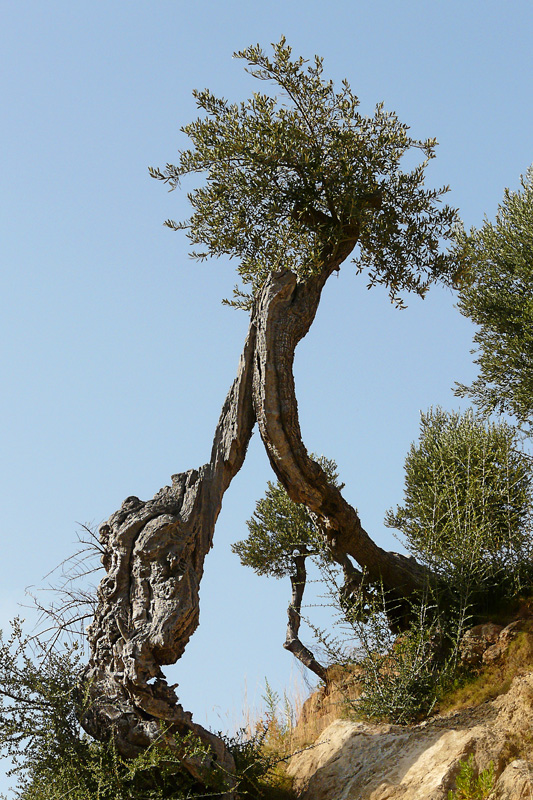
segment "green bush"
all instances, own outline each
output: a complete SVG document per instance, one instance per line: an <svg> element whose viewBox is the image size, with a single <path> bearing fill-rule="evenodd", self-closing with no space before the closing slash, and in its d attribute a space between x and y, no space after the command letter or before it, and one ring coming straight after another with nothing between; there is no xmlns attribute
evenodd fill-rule
<svg viewBox="0 0 533 800"><path fill-rule="evenodd" d="M448 617L445 624L437 605L429 593L412 606L409 628L398 636L391 631L388 616L394 601L380 588L372 594L361 591L351 599L351 605L344 603L342 622L345 640L343 649L337 641L333 646L328 640L330 655L335 661L351 665L355 664L361 669L358 678L362 691L359 698L349 701L350 709L356 716L399 724L407 724L418 721L428 715L453 680L457 662L458 643L462 629L454 616Z"/></svg>
<svg viewBox="0 0 533 800"><path fill-rule="evenodd" d="M517 192L506 189L494 221L485 220L480 229L472 228L469 233L456 231L456 257L461 264L464 279L460 289L458 307L462 314L471 320L476 326L474 341L476 347L474 363L479 367L479 374L470 386L459 385L456 393L471 397L484 412L499 412L514 416L521 427L531 436L533 429L533 166L521 179L521 187Z"/></svg>
<svg viewBox="0 0 533 800"><path fill-rule="evenodd" d="M183 769L177 754L173 749L155 743L134 759L123 759L111 742L98 742L85 734L78 722L84 703L78 680L84 657L77 646L49 649L37 638L24 636L20 621L15 619L11 635L5 640L0 630L0 752L13 761L9 775L16 780L16 797L22 800L160 800L164 798L179 800L206 795L206 787L197 785L192 777ZM275 758L262 753L260 739L241 737L225 741L235 758L237 770L235 781L239 797L280 798L289 796L267 777L274 764ZM180 738L180 752L200 759L208 756L205 746L193 735ZM212 798L225 796L226 775L214 774L208 792Z"/></svg>
<svg viewBox="0 0 533 800"><path fill-rule="evenodd" d="M462 414L436 409L422 415L419 441L412 445L406 460L405 497L403 505L387 513L386 524L400 531L410 552L430 569L437 579L413 607L409 629L397 638L391 633L388 622L393 601L382 592L372 595L360 593L343 607L344 615L359 643L363 694L354 707L366 716L404 724L426 716L452 684L457 674L459 641L475 614L518 593L531 578L530 526L532 479L529 460L520 450L515 430L507 424L485 422L471 411Z"/></svg>
<svg viewBox="0 0 533 800"><path fill-rule="evenodd" d="M57 800L67 797L71 800L124 800L131 798L188 798L194 791L194 782L182 769L175 753L159 746L152 746L134 760L125 760L117 752L112 742L96 742L84 733L78 722L83 702L78 683L81 668L82 654L77 646L49 649L37 637L24 637L20 621L15 619L10 637L6 641L0 631L0 750L13 762L9 775L17 779L17 797L21 800ZM203 756L206 750L192 737L185 737L182 743L190 755Z"/></svg>
<svg viewBox="0 0 533 800"><path fill-rule="evenodd" d="M471 754L467 760L460 762L460 766L456 781L456 789L448 791L448 800L486 800L489 796L492 790L494 782L494 763L491 761L487 769L477 772L473 755Z"/></svg>
<svg viewBox="0 0 533 800"><path fill-rule="evenodd" d="M372 614L360 636L365 655L361 662L363 669L361 681L364 692L354 708L368 718L391 721L400 725L416 721L430 712L438 698L439 675L436 663L432 628L425 618L425 609L421 608L419 616L406 633L388 642L388 647L384 647L387 637L383 635L388 629L386 620Z"/></svg>
<svg viewBox="0 0 533 800"><path fill-rule="evenodd" d="M411 447L405 463L405 497L403 505L386 514L385 524L398 530L404 538L407 548L416 558L429 566L455 594L456 599L461 605L484 595L518 591L530 568L532 477L528 458L521 452L515 429L503 422L485 422L470 410L463 414L436 409L421 415L420 438Z"/></svg>

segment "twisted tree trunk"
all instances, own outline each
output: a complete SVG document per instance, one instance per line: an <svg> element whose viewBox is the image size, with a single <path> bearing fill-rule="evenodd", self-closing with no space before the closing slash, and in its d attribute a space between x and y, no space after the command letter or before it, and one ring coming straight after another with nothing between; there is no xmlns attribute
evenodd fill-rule
<svg viewBox="0 0 533 800"><path fill-rule="evenodd" d="M379 548L363 529L356 511L329 482L322 468L309 457L301 438L292 368L296 345L306 334L314 318L326 280L353 249L358 232L347 228L345 239L325 261L322 271L301 283L289 270L271 274L256 300L238 374L226 400L215 434L210 462L203 467L173 476L172 482L147 503L131 496L101 529L106 575L99 586L97 611L89 632L91 658L84 677L91 701L82 721L84 728L99 740L113 736L120 754L131 757L158 740L178 748L174 735L193 732L211 749L212 757L202 761L182 753L184 766L202 783L215 767L230 775L235 765L221 740L192 721L191 714L183 710L172 687L166 683L160 666L175 662L183 653L188 640L198 625L200 584L205 557L212 544L213 533L225 490L242 465L256 419L271 465L293 501L307 504L338 561L350 555L362 566L370 578L380 578L397 599L409 598L424 586L428 574L414 560Z"/></svg>
<svg viewBox="0 0 533 800"><path fill-rule="evenodd" d="M355 241L342 252L331 258L321 273L300 284L293 273L286 271L271 275L261 294L256 321L257 329L254 365L253 398L258 425L272 468L294 502L305 504L313 514L315 521L331 548L341 558L343 553L352 556L365 570L370 579L382 579L385 588L399 599L408 598L426 585L429 573L412 558L383 550L369 536L362 526L357 512L343 497L340 490L329 482L323 469L309 457L301 436L293 372L294 353L297 344L307 333L314 319L323 287L327 279L354 246Z"/></svg>

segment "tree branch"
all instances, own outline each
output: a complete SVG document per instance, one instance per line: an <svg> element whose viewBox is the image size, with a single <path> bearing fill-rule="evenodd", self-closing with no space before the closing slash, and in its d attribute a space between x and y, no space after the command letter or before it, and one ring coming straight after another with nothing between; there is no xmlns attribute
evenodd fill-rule
<svg viewBox="0 0 533 800"><path fill-rule="evenodd" d="M288 608L288 623L284 648L288 650L323 681L327 681L327 671L315 658L310 650L303 645L298 636L301 620L301 606L306 583L306 569L305 564L306 554L293 555L294 573L290 576L292 591L291 603Z"/></svg>

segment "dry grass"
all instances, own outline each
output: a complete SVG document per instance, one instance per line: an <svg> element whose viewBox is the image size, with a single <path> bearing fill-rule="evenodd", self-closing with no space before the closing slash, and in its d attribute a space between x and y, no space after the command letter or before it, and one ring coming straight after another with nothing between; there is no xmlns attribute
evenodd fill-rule
<svg viewBox="0 0 533 800"><path fill-rule="evenodd" d="M436 709L438 713L449 712L477 706L507 692L514 677L519 674L533 669L533 623L529 620L525 626L525 630L521 631L511 643L503 658L498 662L489 666L484 666L476 675L463 678L456 686L441 699Z"/></svg>
<svg viewBox="0 0 533 800"><path fill-rule="evenodd" d="M273 690L266 680L261 709L249 704L246 688L245 691L244 706L239 726L234 726L244 739L255 743L260 760L271 764L268 773L255 782L256 796L262 800L294 800L295 795L292 789L292 779L287 775L286 768L289 758L297 749L294 737L297 720L301 715L306 693L301 684L295 681L289 692L284 690L282 697Z"/></svg>

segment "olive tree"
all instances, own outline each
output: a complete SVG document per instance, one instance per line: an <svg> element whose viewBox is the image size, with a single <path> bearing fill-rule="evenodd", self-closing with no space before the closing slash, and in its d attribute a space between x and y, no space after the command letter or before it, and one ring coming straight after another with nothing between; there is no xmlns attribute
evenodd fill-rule
<svg viewBox="0 0 533 800"><path fill-rule="evenodd" d="M198 624L198 588L224 493L243 463L251 433L256 423L273 471L293 502L307 506L323 539L332 550L354 560L400 599L418 592L427 579L427 568L406 557L385 551L365 531L356 511L307 451L301 436L292 367L296 345L307 333L315 317L325 283L352 255L355 270L366 273L369 286L383 283L398 306L409 290L423 297L432 281L453 282L455 258L442 250L442 242L450 238L457 213L441 202L446 189L429 189L424 186L425 167L435 153L436 141L412 139L405 124L380 104L370 116L360 113L358 100L345 80L338 89L323 77L322 59L294 58L283 38L269 55L255 45L235 55L246 62L252 78L269 89L237 104L203 91L194 92L202 116L183 128L192 145L163 169L151 169L151 175L176 189L185 175L202 175L203 183L188 194L193 211L188 221L167 223L189 237L195 257L229 256L235 259L241 282L232 302L249 313L250 323L236 378L226 398L214 436L211 458L204 466L174 475L171 483L146 502L130 496L100 530L106 574L98 589L98 604L89 633L91 654L85 677L93 701L82 723L97 739L113 735L120 753L133 756L161 735L162 724L168 739L190 730L211 747L218 764L231 773L233 761L219 739L194 723L166 681L160 667L179 659ZM403 169L403 156L410 151L421 154L418 167ZM191 761L187 767L202 780L198 766Z"/></svg>
<svg viewBox="0 0 533 800"><path fill-rule="evenodd" d="M494 223L486 220L479 230L472 228L469 233L460 230L457 243L457 253L463 278L459 299L459 307L462 313L476 324L477 330L474 339L479 376L469 387L460 384L458 394L471 396L484 412L503 412L513 415L530 434L533 417L533 166L521 180L521 189L515 192L506 189L503 201L499 208Z"/></svg>

